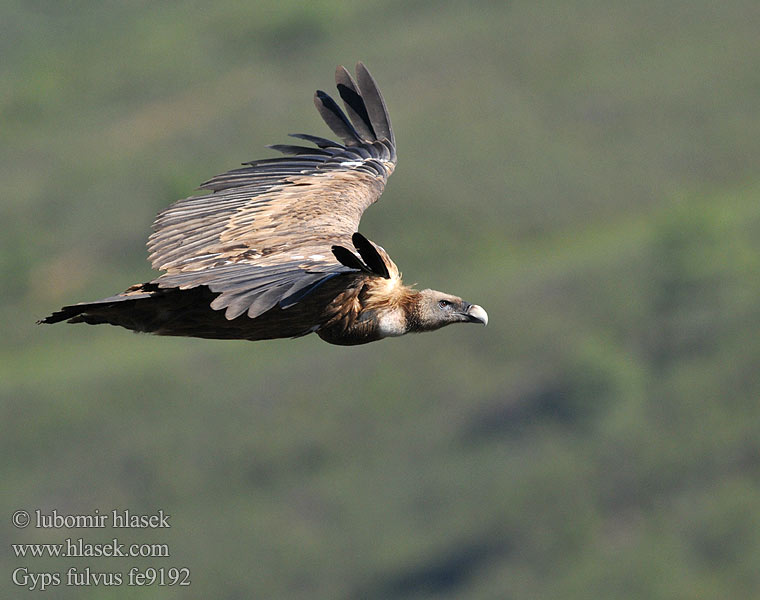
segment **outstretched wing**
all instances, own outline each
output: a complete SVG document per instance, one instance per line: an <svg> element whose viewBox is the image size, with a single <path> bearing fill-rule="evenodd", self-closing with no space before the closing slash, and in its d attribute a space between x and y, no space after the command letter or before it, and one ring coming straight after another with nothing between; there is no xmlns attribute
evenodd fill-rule
<svg viewBox="0 0 760 600"><path fill-rule="evenodd" d="M177 201L157 216L148 244L152 267L166 272L154 281L161 287L191 288L203 285L220 294L211 305L213 309L226 309L226 317L230 320L246 312L252 319L278 304L285 308L299 301L328 278L355 270L335 260L331 246L349 246L365 209L379 198L396 163L395 141L385 103L373 79L362 63L356 64L356 82L344 67L337 67L336 84L349 117L325 92L317 91L313 99L320 114L342 143L306 134L291 135L315 145L275 145L270 147L289 156L248 162L245 166L212 178L200 187L209 193Z"/></svg>

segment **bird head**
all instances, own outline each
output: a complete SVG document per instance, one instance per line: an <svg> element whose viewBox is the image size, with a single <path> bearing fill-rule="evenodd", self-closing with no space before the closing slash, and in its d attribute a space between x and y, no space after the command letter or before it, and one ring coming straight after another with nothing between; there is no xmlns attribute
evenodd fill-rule
<svg viewBox="0 0 760 600"><path fill-rule="evenodd" d="M430 289L420 290L416 299L415 316L420 331L436 329L454 323L479 323L487 326L488 316L485 310L478 305L471 304L456 296Z"/></svg>

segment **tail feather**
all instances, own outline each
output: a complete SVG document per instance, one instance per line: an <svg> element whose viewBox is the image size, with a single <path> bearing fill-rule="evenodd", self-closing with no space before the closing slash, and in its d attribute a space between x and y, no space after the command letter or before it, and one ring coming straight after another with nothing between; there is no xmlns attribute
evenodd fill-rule
<svg viewBox="0 0 760 600"><path fill-rule="evenodd" d="M109 313L113 313L113 308L120 303L128 302L133 303L139 300L153 297L159 288L154 284L147 283L132 286L123 293L97 301L78 303L74 305L65 306L46 317L37 321L38 324L53 324L65 321L69 323L81 323L98 324L109 323L117 325L123 325L108 318Z"/></svg>

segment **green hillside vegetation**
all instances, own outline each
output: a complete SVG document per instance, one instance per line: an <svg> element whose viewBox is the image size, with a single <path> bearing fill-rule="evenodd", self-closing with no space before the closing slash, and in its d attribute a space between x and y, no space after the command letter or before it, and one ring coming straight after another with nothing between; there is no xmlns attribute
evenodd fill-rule
<svg viewBox="0 0 760 600"><path fill-rule="evenodd" d="M0 415L4 522L18 508L75 513L121 509L172 514L172 529L120 533L127 541L169 543L170 559L18 559L7 553L10 543L56 543L69 536L108 542L114 532L1 528L3 585L19 597L9 575L16 566L63 571L70 566L123 572L135 565L191 568L191 587L56 588L60 598L331 598L754 599L760 594L760 119L758 5L750 2L396 2L364 3L6 3L0 10L0 175L4 183L0 243ZM109 327L37 326L33 322L64 304L101 298L153 277L143 248L154 214L216 173L270 153L265 144L286 142L288 132L327 133L309 99L317 87L332 93L332 69L363 59L381 86L396 130L400 161L381 202L367 211L360 230L389 251L409 281L459 294L489 311L489 327L460 327L353 348L330 347L315 337L257 343L158 338Z"/></svg>

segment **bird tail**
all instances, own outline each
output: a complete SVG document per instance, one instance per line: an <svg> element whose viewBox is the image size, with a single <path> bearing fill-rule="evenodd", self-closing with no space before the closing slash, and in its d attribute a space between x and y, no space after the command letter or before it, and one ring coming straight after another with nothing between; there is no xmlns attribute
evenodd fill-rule
<svg viewBox="0 0 760 600"><path fill-rule="evenodd" d="M139 331L146 331L143 324L137 322L130 316L135 314L135 307L138 302L155 297L159 293L157 285L150 283L133 285L122 293L115 296L92 302L87 302L66 306L46 317L39 320L37 324L53 324L65 321L69 323L106 324L117 325Z"/></svg>

